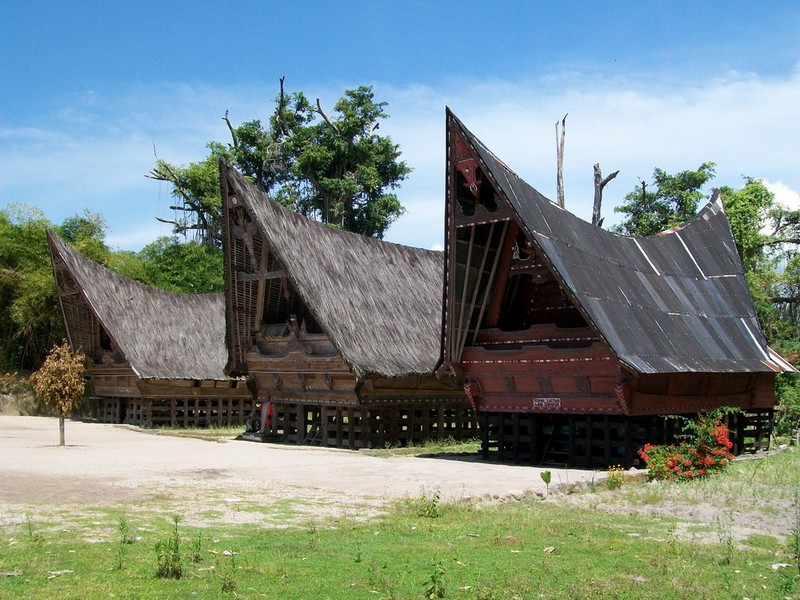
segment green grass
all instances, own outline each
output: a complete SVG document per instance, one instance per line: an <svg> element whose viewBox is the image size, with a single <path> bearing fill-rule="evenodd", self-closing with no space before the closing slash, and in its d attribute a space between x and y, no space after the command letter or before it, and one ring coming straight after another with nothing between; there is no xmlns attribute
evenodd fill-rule
<svg viewBox="0 0 800 600"><path fill-rule="evenodd" d="M215 442L229 441L234 439L244 432L244 425L238 425L227 427L222 427L212 426L205 428L175 427L143 428L131 425L125 426L144 433L148 433L156 435L166 435L175 437L192 438Z"/></svg>
<svg viewBox="0 0 800 600"><path fill-rule="evenodd" d="M119 511L98 511L94 520L85 516L73 523L66 514L60 521L33 521L0 534L0 572L15 572L21 575L0 577L0 598L165 598L270 597L295 598L421 598L430 590L443 592L445 598L668 598L791 597L800 591L793 574L771 569L773 562L791 562L784 546L756 537L744 548L736 548L727 563L724 544L692 544L679 541L673 534L677 522L671 519L618 516L576 510L532 500L489 507L466 503L442 504L434 517L422 516L415 501L400 502L386 515L365 524L346 519L309 523L286 529L262 529L250 526L216 526L199 529L179 525L183 576L180 580L157 579L155 543L169 538L174 522L169 518L144 515L126 516L131 532L139 539L126 546L120 559ZM48 573L73 570L55 577Z"/></svg>
<svg viewBox="0 0 800 600"><path fill-rule="evenodd" d="M473 439L458 441L451 438L440 440L434 440L428 441L422 444L414 444L402 447L396 446L387 446L386 448L374 449L364 449L358 451L364 454L381 457L404 456L436 455L445 454L473 454L477 455L480 450L481 444L480 439Z"/></svg>
<svg viewBox="0 0 800 600"><path fill-rule="evenodd" d="M725 471L712 477L669 485L649 486L636 485L623 487L623 493L629 502L655 505L668 500L676 501L687 504L701 502L711 503L721 509L759 504L762 511L782 510L782 505L794 503L796 491L800 489L800 449L795 448L763 459L749 460L737 460Z"/></svg>
<svg viewBox="0 0 800 600"><path fill-rule="evenodd" d="M489 505L477 501L441 502L437 487L421 491L418 497L388 505L384 513L365 521L354 503L350 516L325 518L320 511L325 503L280 498L273 506L260 506L244 497L232 510L288 518L278 526L224 524L225 511L208 508L202 515L211 525L195 528L179 522L181 579L158 579L156 545L163 550L174 529L173 518L156 500L124 510L113 506L84 507L79 511L65 508L28 506L28 514L15 525L0 527L0 573L16 573L0 576L0 598L263 598L459 598L481 600L508 598L752 598L800 598L797 557L787 544L795 520L789 519L785 539L756 534L736 543L731 534L727 507L739 503L748 510L771 510L778 501L794 514L800 482L800 451L795 450L761 460L736 463L726 472L706 481L654 486L627 478L618 491L597 486L602 498L649 506L664 503L677 518L699 501L720 507L719 518L706 522L659 516L615 515L583 505L575 508L553 496L550 502L535 498ZM777 571L771 566L785 562L792 566Z"/></svg>

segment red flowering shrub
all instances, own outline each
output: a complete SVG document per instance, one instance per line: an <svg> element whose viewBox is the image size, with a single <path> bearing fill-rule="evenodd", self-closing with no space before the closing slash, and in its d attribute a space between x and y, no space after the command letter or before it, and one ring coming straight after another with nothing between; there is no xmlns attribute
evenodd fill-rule
<svg viewBox="0 0 800 600"><path fill-rule="evenodd" d="M724 469L734 457L730 451L733 445L729 438L728 428L716 416L700 415L696 421L685 421L681 443L669 446L646 444L639 452L640 458L646 463L651 478L664 481L687 480L703 477Z"/></svg>

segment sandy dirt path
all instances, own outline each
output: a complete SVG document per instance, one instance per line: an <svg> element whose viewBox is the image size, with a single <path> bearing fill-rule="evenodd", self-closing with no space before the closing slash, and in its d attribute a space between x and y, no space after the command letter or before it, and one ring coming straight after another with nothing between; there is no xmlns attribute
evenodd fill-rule
<svg viewBox="0 0 800 600"><path fill-rule="evenodd" d="M217 442L155 434L125 426L72 421L66 422L67 447L59 447L56 418L0 416L0 527L24 527L27 519L44 523L85 522L90 522L88 539L104 540L114 532L115 517L108 509L120 511L132 518L179 515L186 525L249 524L265 527L303 526L330 518L367 519L384 511L391 501L439 491L444 502L468 498L483 501L521 497L546 490L539 468L486 463L475 457L428 458L424 457L380 457L352 451L234 441ZM551 493L547 500L581 509L656 517L683 517L674 534L693 541L719 542L713 525L720 516L730 519L733 539L744 540L756 533L783 539L794 524L795 509L791 500L776 499L728 506L698 498L671 497L670 487L663 488L661 502L651 503L608 492L568 494L572 484L602 479L604 472L552 469ZM640 497L647 494L647 488L639 488Z"/></svg>
<svg viewBox="0 0 800 600"><path fill-rule="evenodd" d="M476 458L377 457L346 450L299 447L238 441L214 442L146 433L122 426L74 421L66 422L66 447L58 447L56 418L0 416L0 524L17 522L32 506L41 510L61 506L136 506L159 499L167 510L177 510L201 523L204 511L227 507L216 517L249 520L242 507L257 504L261 515L269 513L266 507L294 501L304 515L322 515L350 509L364 514L392 499L419 496L422 491L439 490L444 501L470 497L517 497L545 488L538 468L485 463ZM594 476L590 471L552 469L552 484L582 482Z"/></svg>

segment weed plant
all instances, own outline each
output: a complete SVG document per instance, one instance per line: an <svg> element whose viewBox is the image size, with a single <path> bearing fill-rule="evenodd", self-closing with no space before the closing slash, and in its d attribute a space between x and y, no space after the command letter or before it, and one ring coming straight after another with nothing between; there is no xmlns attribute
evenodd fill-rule
<svg viewBox="0 0 800 600"><path fill-rule="evenodd" d="M606 472L606 477L605 481L606 487L610 490L617 490L621 488L625 480L625 474L624 469L618 465L609 468Z"/></svg>
<svg viewBox="0 0 800 600"><path fill-rule="evenodd" d="M800 574L800 490L798 490L795 495L794 518L794 526L788 537L789 554L794 561L799 576Z"/></svg>
<svg viewBox="0 0 800 600"><path fill-rule="evenodd" d="M437 487L432 490L428 490L422 489L419 496L415 499L409 501L409 506L417 516L432 519L438 518L440 514L441 490Z"/></svg>
<svg viewBox="0 0 800 600"><path fill-rule="evenodd" d="M157 566L156 573L157 577L164 579L180 579L183 575L183 569L181 553L181 543L178 525L180 517L176 514L173 518L173 528L169 537L155 543L154 549L156 554Z"/></svg>
<svg viewBox="0 0 800 600"><path fill-rule="evenodd" d="M439 598L444 598L446 590L444 577L446 572L441 563L438 563L433 566L429 577L425 584L425 597L430 600L433 600Z"/></svg>
<svg viewBox="0 0 800 600"><path fill-rule="evenodd" d="M121 516L118 520L117 528L119 535L119 539L115 549L115 561L114 568L117 570L121 570L124 568L125 558L128 552L130 545L134 543L134 539L131 535L130 526L125 516Z"/></svg>

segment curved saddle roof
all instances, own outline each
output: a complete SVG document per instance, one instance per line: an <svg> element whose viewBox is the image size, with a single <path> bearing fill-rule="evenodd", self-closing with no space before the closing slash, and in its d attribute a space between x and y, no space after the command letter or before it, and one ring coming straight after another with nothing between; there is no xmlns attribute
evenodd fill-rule
<svg viewBox="0 0 800 600"><path fill-rule="evenodd" d="M439 359L444 253L395 244L337 229L292 212L270 198L231 167L221 163L221 177L227 181L228 194L244 205L285 270L288 278L318 323L344 358L359 375L371 373L389 377L432 373Z"/></svg>
<svg viewBox="0 0 800 600"><path fill-rule="evenodd" d="M186 294L163 291L129 279L96 263L69 246L51 231L47 232L55 268L56 257L63 261L95 316L115 342L136 374L143 379L161 379L228 380L223 370L226 361L224 299L222 294Z"/></svg>
<svg viewBox="0 0 800 600"><path fill-rule="evenodd" d="M491 152L448 111L479 158L481 166L517 214L519 223L538 247L574 301L606 340L617 357L632 370L639 373L694 372L765 372L793 370L791 366L767 346L749 293L731 231L719 193L686 225L659 234L639 238L619 235L587 223L553 203L519 177Z"/></svg>

